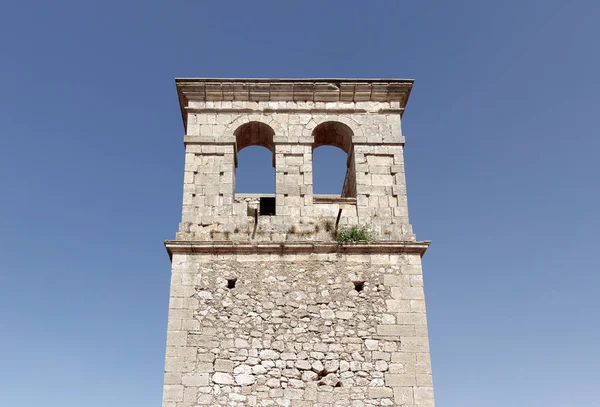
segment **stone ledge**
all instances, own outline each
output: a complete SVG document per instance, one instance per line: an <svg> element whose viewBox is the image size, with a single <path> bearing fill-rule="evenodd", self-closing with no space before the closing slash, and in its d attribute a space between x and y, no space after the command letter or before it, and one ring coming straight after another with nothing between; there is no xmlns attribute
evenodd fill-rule
<svg viewBox="0 0 600 407"><path fill-rule="evenodd" d="M381 109L370 111L365 109L355 108L356 109L348 108L345 109L341 108L284 108L274 109L268 108L260 109L238 108L217 108L213 107L209 108L185 107L184 109L187 113L222 114L300 114L325 114L329 115L336 114L393 114L402 115L404 108L397 108Z"/></svg>
<svg viewBox="0 0 600 407"><path fill-rule="evenodd" d="M313 195L313 204L340 204L357 205L357 197L342 197L338 195L314 194Z"/></svg>
<svg viewBox="0 0 600 407"><path fill-rule="evenodd" d="M243 243L227 241L216 241L212 242L200 241L186 241L168 240L164 243L171 259L174 253L222 254L263 254L330 253L357 254L418 254L422 256L430 245L430 241L413 242L409 241L386 242L380 241L364 243L349 243L341 246L336 242L284 242L280 243L272 242Z"/></svg>
<svg viewBox="0 0 600 407"><path fill-rule="evenodd" d="M184 135L184 145L192 144L219 145L235 145L235 137L226 135L216 137L212 136ZM282 145L286 144L291 145L305 145L312 146L314 143L314 138L310 137L298 137L291 140L284 136L276 136L273 137L273 141L275 145ZM404 146L405 142L405 138L402 136L393 141L380 141L374 142L363 140L357 138L353 140L353 145L361 145L379 147L377 146L382 146L386 147L391 146Z"/></svg>

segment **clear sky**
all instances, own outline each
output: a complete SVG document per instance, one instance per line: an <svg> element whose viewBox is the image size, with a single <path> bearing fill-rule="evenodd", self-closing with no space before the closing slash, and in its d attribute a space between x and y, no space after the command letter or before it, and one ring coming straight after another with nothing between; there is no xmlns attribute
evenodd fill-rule
<svg viewBox="0 0 600 407"><path fill-rule="evenodd" d="M600 347L599 177L600 3L591 0L323 1L51 1L4 0L0 5L0 379L0 406L49 407L160 407L170 267L162 240L174 238L180 216L183 173L183 130L174 83L174 77L396 77L417 79L403 121L411 223L419 239L434 241L423 259L436 399L438 407L598 406ZM336 174L340 160L321 160L315 172ZM261 154L250 148L242 159L251 164ZM335 189L335 177L324 179L318 189ZM258 176L245 179L247 189L273 188L252 183Z"/></svg>

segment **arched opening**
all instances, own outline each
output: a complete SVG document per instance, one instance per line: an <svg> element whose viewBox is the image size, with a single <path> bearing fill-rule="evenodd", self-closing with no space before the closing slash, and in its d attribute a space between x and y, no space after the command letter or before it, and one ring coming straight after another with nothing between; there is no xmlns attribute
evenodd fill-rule
<svg viewBox="0 0 600 407"><path fill-rule="evenodd" d="M326 145L313 149L313 194L332 195L341 196L343 188L344 181L346 174L346 168L347 154L339 148Z"/></svg>
<svg viewBox="0 0 600 407"><path fill-rule="evenodd" d="M313 193L318 194L337 195L343 197L356 197L356 187L354 158L352 142L353 131L346 125L339 122L326 122L317 126L313 131L314 142L313 147Z"/></svg>
<svg viewBox="0 0 600 407"><path fill-rule="evenodd" d="M238 153L235 180L235 190L236 194L275 194L275 170L272 165L272 153L261 146L249 146L242 151Z"/></svg>
<svg viewBox="0 0 600 407"><path fill-rule="evenodd" d="M256 201L260 208L260 215L274 215L275 205L275 150L273 140L274 132L272 128L266 124L259 122L249 122L238 127L234 133L236 139L235 182L235 190L236 196L246 196L252 202Z"/></svg>
<svg viewBox="0 0 600 407"><path fill-rule="evenodd" d="M271 151L273 158L272 165L275 166L274 158L275 156L273 139L274 131L270 126L264 123L253 121L240 126L235 130L234 134L236 138L236 147L238 153L246 147L255 145L264 147Z"/></svg>

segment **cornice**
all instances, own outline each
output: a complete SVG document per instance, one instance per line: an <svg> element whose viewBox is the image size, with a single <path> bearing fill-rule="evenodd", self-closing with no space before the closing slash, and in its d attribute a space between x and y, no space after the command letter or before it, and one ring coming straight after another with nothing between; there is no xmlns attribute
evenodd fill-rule
<svg viewBox="0 0 600 407"><path fill-rule="evenodd" d="M422 256L430 245L429 241L416 242L412 241L379 241L364 243L352 243L340 245L336 242L256 242L252 243L246 242L218 241L189 241L167 240L165 246L170 257L175 253L202 254L298 254L325 253L360 254L418 254Z"/></svg>
<svg viewBox="0 0 600 407"><path fill-rule="evenodd" d="M190 101L293 101L334 102L399 102L400 108L389 111L402 114L407 103L414 81L410 79L353 79L335 78L327 79L323 78L305 79L277 79L273 78L257 79L199 78L175 78L182 116L188 107Z"/></svg>
<svg viewBox="0 0 600 407"><path fill-rule="evenodd" d="M176 86L179 94L188 100L207 101L282 101L347 102L383 102L398 101L404 107L414 83L413 79L242 79L176 78Z"/></svg>
<svg viewBox="0 0 600 407"><path fill-rule="evenodd" d="M307 114L326 114L330 115L341 114L367 114L371 113L382 114L395 114L402 115L404 108L393 109L393 108L380 109L369 111L370 110L355 108L357 109L316 108L309 109L299 108L295 109L289 108L274 109L270 108L259 109L239 108L241 109L231 108L209 108L185 107L184 110L188 113L210 113L233 114L272 114L276 113Z"/></svg>

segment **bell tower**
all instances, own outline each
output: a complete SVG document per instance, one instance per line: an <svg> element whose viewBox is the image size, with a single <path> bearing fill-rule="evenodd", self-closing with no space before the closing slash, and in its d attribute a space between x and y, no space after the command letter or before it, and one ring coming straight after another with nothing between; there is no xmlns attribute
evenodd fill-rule
<svg viewBox="0 0 600 407"><path fill-rule="evenodd" d="M175 239L164 242L172 261L163 407L222 406L289 406L293 407L374 406L434 406L421 262L429 243L417 241L408 219L401 120L414 81L398 79L176 79L176 83L184 126L185 164L182 219ZM236 194L235 188L238 151L255 144L270 149L275 173L275 194ZM328 144L346 152L346 174L341 195L318 195L313 192L312 150Z"/></svg>

